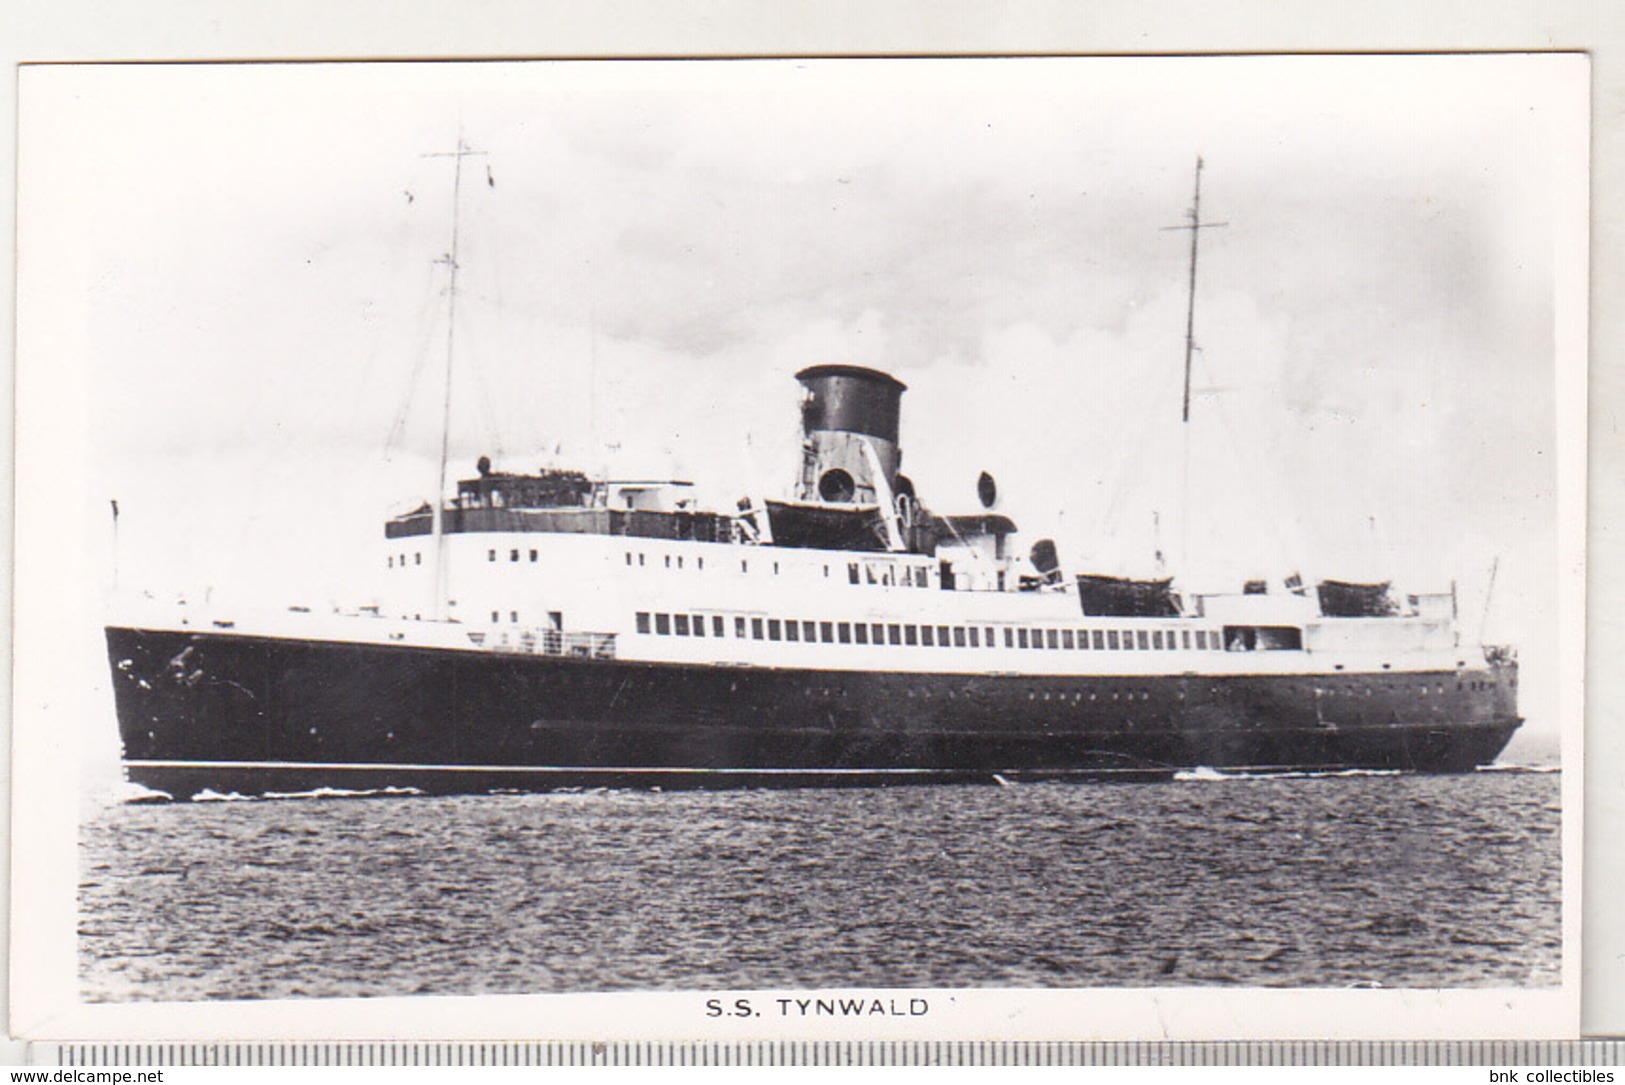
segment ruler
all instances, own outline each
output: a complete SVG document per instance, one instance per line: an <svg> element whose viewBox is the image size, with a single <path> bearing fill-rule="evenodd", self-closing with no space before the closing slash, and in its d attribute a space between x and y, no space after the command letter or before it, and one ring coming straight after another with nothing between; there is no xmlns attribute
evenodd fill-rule
<svg viewBox="0 0 1625 1085"><path fill-rule="evenodd" d="M1507 1041L972 1042L945 1041L573 1042L507 1042L401 1043L331 1042L206 1043L186 1042L30 1044L30 1065L75 1066L562 1066L1177 1066L1613 1066L1625 1060L1625 1040Z"/></svg>

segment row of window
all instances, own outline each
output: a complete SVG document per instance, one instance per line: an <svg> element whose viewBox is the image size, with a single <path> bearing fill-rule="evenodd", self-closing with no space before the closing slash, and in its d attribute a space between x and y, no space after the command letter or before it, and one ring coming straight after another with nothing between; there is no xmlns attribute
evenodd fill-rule
<svg viewBox="0 0 1625 1085"><path fill-rule="evenodd" d="M387 560L388 566L392 568L398 565L404 569L408 564L407 555L403 553L398 555L390 555ZM521 549L509 549L509 560L516 563L521 560ZM539 559L539 553L537 549L529 549L529 562L536 563ZM497 562L499 551L491 548L488 552L488 562ZM422 552L414 552L412 565L422 565Z"/></svg>
<svg viewBox="0 0 1625 1085"><path fill-rule="evenodd" d="M668 569L683 569L685 565L685 557L681 555L675 555L667 554L664 558L664 567ZM646 555L642 553L625 552L625 561L627 566L633 566L642 567L646 566ZM704 556L695 556L693 568L700 570L705 568ZM742 571L745 571L746 562L741 561ZM773 569L777 573L777 562Z"/></svg>
<svg viewBox="0 0 1625 1085"><path fill-rule="evenodd" d="M930 571L927 567L867 562L849 562L848 567L848 583L887 586L909 586L925 588L930 586ZM624 552L625 562L628 567L647 567L646 553ZM668 569L685 569L685 555L663 555L664 567ZM521 563L527 553L523 548L509 548L506 559L511 563ZM403 553L387 557L388 567L408 566L407 555ZM501 550L492 547L487 554L488 564L500 561ZM692 568L705 570L704 556L694 556ZM539 550L529 547L528 562L539 562ZM741 573L749 572L749 559L740 559ZM413 565L422 565L422 553L413 553ZM774 560L771 564L773 576L780 573L780 563ZM825 565L822 572L825 578L830 577L830 566Z"/></svg>
<svg viewBox="0 0 1625 1085"><path fill-rule="evenodd" d="M1223 646L1217 630L1089 630L816 621L738 616L683 614L636 612L636 632L643 634L725 638L796 642L938 647L996 648L1001 642L1005 648L1066 650L1220 650Z"/></svg>
<svg viewBox="0 0 1625 1085"><path fill-rule="evenodd" d="M521 560L521 550L517 548L509 549L508 558L510 562L516 563ZM528 550L530 563L536 563L539 559L539 551L533 548ZM488 554L488 562L497 562L499 553L497 549L489 549Z"/></svg>
<svg viewBox="0 0 1625 1085"><path fill-rule="evenodd" d="M931 569L926 566L901 564L893 562L848 562L847 569L849 583L855 585L866 583L879 586L908 586L926 588L931 586ZM629 567L648 567L648 557L644 552L624 552L625 564ZM685 569L684 555L662 555L665 569ZM695 556L691 567L700 570L706 569L704 556ZM750 568L749 558L741 558L740 573L748 573ZM780 575L780 562L771 561L772 575ZM821 568L824 578L831 578L831 566L827 563Z"/></svg>

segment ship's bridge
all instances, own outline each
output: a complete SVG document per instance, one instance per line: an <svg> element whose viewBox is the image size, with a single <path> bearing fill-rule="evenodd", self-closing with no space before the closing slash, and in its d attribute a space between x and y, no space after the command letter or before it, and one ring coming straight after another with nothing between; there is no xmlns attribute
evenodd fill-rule
<svg viewBox="0 0 1625 1085"><path fill-rule="evenodd" d="M443 508L443 530L447 535L490 532L592 534L716 542L734 541L734 518L698 509L691 482L679 480L596 480L578 471L546 470L531 475L491 471L488 459L481 457L479 477L459 481L456 497ZM411 511L385 521L385 539L398 539L433 534L432 508L426 503Z"/></svg>

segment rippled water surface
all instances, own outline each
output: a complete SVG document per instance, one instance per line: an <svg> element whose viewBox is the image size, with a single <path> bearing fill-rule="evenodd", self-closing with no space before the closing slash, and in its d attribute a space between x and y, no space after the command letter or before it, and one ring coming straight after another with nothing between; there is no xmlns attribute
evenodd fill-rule
<svg viewBox="0 0 1625 1085"><path fill-rule="evenodd" d="M82 829L79 937L82 987L89 1000L244 998L695 988L1239 985L1524 986L1557 984L1560 959L1558 774L1489 772L1447 777L1363 776L1196 780L1140 785L1052 785L710 793L607 793L426 798L322 799L118 806L99 811Z"/></svg>

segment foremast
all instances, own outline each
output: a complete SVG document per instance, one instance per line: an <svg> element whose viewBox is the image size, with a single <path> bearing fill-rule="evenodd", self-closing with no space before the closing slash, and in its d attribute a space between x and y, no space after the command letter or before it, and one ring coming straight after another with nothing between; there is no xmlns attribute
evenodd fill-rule
<svg viewBox="0 0 1625 1085"><path fill-rule="evenodd" d="M453 359L455 355L455 341L460 225L460 193L463 158L483 155L487 152L472 150L459 135L455 151L431 152L422 157L454 159L451 239L448 252L437 261L448 265L447 310L447 326L437 487L431 504L434 574L432 609L434 620L443 622L447 617L447 566L444 517L448 472Z"/></svg>

